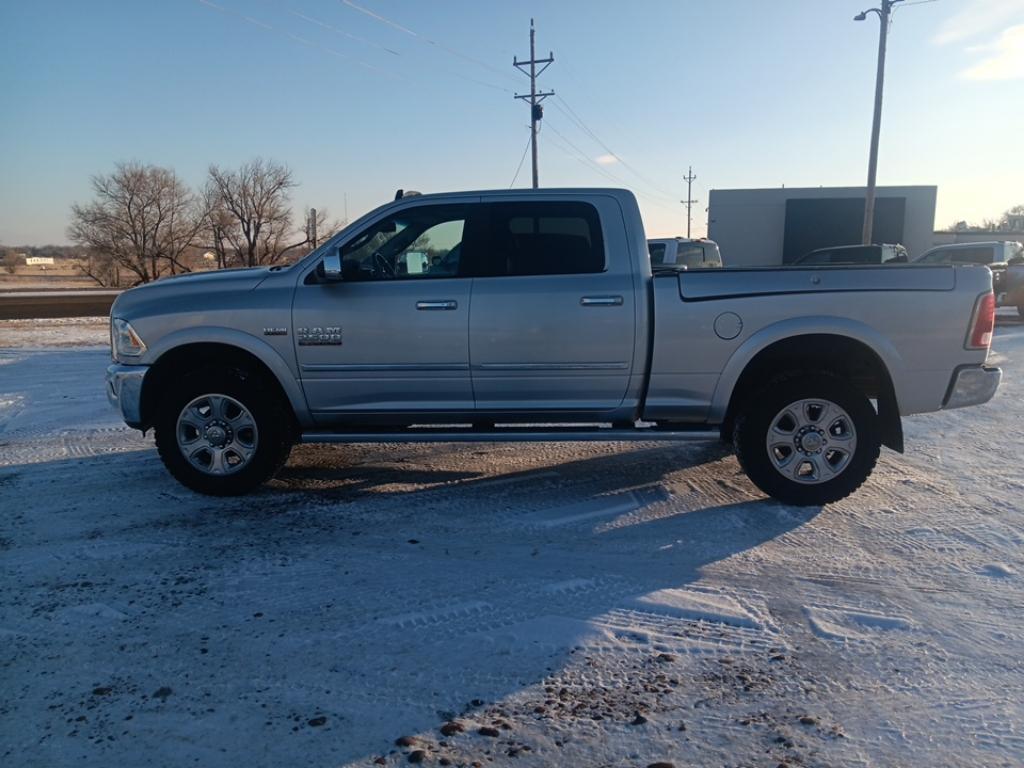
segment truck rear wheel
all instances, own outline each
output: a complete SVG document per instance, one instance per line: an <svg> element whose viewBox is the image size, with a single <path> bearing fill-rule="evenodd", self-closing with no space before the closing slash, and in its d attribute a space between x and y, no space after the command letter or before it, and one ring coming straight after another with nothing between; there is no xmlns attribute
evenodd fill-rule
<svg viewBox="0 0 1024 768"><path fill-rule="evenodd" d="M158 453L169 472L186 487L204 494L223 496L243 494L257 487L272 477L288 458L292 442L291 418L281 398L258 376L239 370L217 367L188 373L169 385L156 413L155 428Z"/></svg>
<svg viewBox="0 0 1024 768"><path fill-rule="evenodd" d="M735 420L733 442L739 462L750 479L765 493L785 503L799 506L822 505L840 500L855 491L871 474L880 452L880 434L877 415L865 395L838 377L827 373L787 374L774 380L752 397Z"/></svg>

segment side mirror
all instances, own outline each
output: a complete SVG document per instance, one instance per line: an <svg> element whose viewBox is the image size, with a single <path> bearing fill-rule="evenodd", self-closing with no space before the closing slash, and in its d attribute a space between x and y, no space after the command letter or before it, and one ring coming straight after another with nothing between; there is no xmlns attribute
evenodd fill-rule
<svg viewBox="0 0 1024 768"><path fill-rule="evenodd" d="M321 275L327 282L338 282L343 280L342 259L339 251L336 250L325 255L321 263L320 270Z"/></svg>

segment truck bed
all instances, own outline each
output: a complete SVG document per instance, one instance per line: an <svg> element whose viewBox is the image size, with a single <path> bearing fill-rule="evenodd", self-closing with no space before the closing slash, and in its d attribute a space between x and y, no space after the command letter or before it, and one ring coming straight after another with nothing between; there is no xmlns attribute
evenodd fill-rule
<svg viewBox="0 0 1024 768"><path fill-rule="evenodd" d="M876 353L889 371L901 415L941 409L952 372L957 366L984 363L985 351L965 349L965 337L978 297L991 289L991 274L986 267L891 265L800 268L736 268L656 274L653 280L656 325L654 331L650 384L643 417L654 420L684 418L690 421L718 423L725 417L730 395L744 368L756 355L778 341L795 336L842 336L861 342Z"/></svg>

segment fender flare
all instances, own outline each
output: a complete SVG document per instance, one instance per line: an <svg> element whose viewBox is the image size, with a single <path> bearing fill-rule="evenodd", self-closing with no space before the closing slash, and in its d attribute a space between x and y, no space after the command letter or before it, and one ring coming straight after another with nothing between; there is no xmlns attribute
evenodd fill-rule
<svg viewBox="0 0 1024 768"><path fill-rule="evenodd" d="M904 368L901 355L892 343L878 331L865 323L847 318L832 316L807 316L787 319L768 325L750 336L735 350L726 363L716 385L709 414L710 420L719 421L724 419L737 383L749 363L762 351L777 342L804 335L832 335L843 336L862 343L877 355L886 369L892 383L897 405L901 402L900 377L896 374Z"/></svg>
<svg viewBox="0 0 1024 768"><path fill-rule="evenodd" d="M236 347L251 354L263 363L277 380L286 396L300 426L306 428L312 425L312 420L303 391L294 372L278 351L261 339L236 329L217 326L197 326L177 330L164 336L149 350L148 355L150 365L156 364L164 354L186 345L209 343Z"/></svg>

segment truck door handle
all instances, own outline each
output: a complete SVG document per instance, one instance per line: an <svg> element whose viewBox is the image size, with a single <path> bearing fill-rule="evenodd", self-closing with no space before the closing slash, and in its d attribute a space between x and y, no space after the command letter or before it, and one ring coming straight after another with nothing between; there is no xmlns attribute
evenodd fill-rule
<svg viewBox="0 0 1024 768"><path fill-rule="evenodd" d="M580 299L581 306L622 306L624 302L623 296L585 296Z"/></svg>
<svg viewBox="0 0 1024 768"><path fill-rule="evenodd" d="M445 300L441 301L418 301L416 304L416 310L453 310L457 309L457 302L453 300Z"/></svg>

